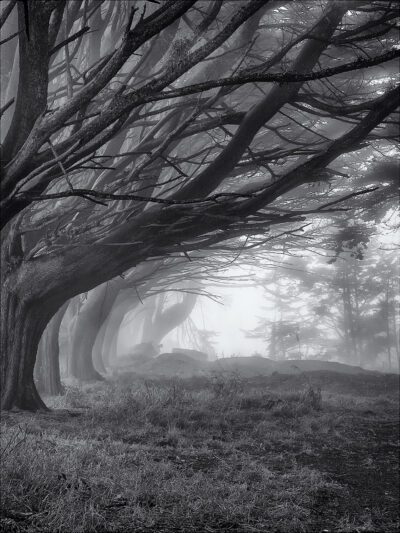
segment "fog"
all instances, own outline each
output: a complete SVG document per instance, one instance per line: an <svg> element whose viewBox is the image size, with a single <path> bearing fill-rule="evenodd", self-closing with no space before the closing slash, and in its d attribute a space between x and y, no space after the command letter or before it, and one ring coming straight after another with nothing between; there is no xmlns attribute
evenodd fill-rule
<svg viewBox="0 0 400 533"><path fill-rule="evenodd" d="M265 343L259 340L246 338L246 332L256 328L258 318L266 313L265 306L266 302L263 296L261 287L247 287L243 288L239 287L218 288L219 301L215 302L206 297L200 297L190 317L196 329L212 331L216 333L213 342L216 357L228 357L236 355L248 356L257 352L261 354L265 353ZM163 339L162 350L170 353L174 347L197 349L191 338L188 324L184 323L169 334ZM118 353L127 353L132 345L132 330L136 327L132 324L121 328L118 344ZM237 274L237 269L231 268L232 275ZM230 272L226 272L228 280Z"/></svg>
<svg viewBox="0 0 400 533"><path fill-rule="evenodd" d="M178 303L186 291L197 294L196 303L188 316L164 336L157 348L159 354L173 353L176 348L204 351L210 361L223 358L258 356L276 360L317 360L341 362L367 369L393 372L398 370L399 295L398 290L399 274L396 250L399 243L396 212L390 212L386 218L370 235L368 245L355 245L337 255L333 249L295 249L272 255L265 254L260 260L258 266L248 264L245 258L237 258L235 264L223 270L217 282L203 275L200 285L183 287L178 284L163 294L163 306ZM121 324L117 345L117 356L129 356L143 337L143 318L146 308L145 300Z"/></svg>
<svg viewBox="0 0 400 533"><path fill-rule="evenodd" d="M78 533L202 533L398 531L398 428L400 348L399 195L400 158L398 1L380 0L0 0L0 460L0 531Z"/></svg>

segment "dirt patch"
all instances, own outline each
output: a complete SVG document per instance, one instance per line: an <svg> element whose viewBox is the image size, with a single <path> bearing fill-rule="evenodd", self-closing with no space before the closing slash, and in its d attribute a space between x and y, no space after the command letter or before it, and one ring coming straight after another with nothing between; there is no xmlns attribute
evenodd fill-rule
<svg viewBox="0 0 400 533"><path fill-rule="evenodd" d="M315 516L314 528L335 530L338 515L353 517L367 516L376 531L381 531L378 526L384 519L385 525L384 531L396 531L398 526L399 500L399 473L398 469L399 453L399 420L378 421L353 418L347 429L346 439L341 442L330 443L323 447L317 455L312 456L300 454L297 459L302 464L316 468L325 473L329 479L338 483L342 488L334 494L323 490L318 493L313 509Z"/></svg>

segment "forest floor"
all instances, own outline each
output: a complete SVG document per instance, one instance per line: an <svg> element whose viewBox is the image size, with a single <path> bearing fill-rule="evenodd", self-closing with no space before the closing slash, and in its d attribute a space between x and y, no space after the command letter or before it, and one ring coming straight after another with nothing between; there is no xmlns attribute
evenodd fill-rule
<svg viewBox="0 0 400 533"><path fill-rule="evenodd" d="M399 438L398 415L398 377L393 375L343 375L331 372L311 372L295 376L276 375L245 380L234 374L202 378L146 380L126 377L117 381L67 388L64 396L45 399L54 409L48 413L2 412L1 422L2 502L1 531L50 532L244 532L398 532L398 464Z"/></svg>

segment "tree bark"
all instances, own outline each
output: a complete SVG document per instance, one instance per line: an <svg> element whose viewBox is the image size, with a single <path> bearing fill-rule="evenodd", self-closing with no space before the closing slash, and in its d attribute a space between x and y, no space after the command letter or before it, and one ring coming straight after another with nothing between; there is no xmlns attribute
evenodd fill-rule
<svg viewBox="0 0 400 533"><path fill-rule="evenodd" d="M33 302L29 297L26 287L21 286L19 278L11 273L8 277L2 272L1 308L0 323L1 371L1 408L8 410L14 408L29 410L47 410L37 391L33 376L36 354L41 336L49 319L50 311L42 312L46 303L38 298Z"/></svg>
<svg viewBox="0 0 400 533"><path fill-rule="evenodd" d="M51 395L59 395L63 393L63 389L61 381L59 359L59 333L61 322L65 313L68 303L67 301L57 312L48 324L41 338L39 345L36 364L34 370L37 387L40 393Z"/></svg>

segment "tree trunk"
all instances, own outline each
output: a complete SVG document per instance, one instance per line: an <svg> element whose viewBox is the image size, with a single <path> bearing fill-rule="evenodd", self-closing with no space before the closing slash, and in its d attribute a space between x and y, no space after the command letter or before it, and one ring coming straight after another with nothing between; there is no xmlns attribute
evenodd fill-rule
<svg viewBox="0 0 400 533"><path fill-rule="evenodd" d="M399 291L396 292L397 286L395 285L391 287L391 300L389 310L389 323L391 318L392 324L393 338L393 342L396 355L397 369L400 373L400 355L399 336L396 317L397 318L399 314L396 314L397 306L396 308L397 302L395 296Z"/></svg>
<svg viewBox="0 0 400 533"><path fill-rule="evenodd" d="M23 254L17 218L15 223L9 223L1 245L0 283L1 293L0 344L1 408L8 410L15 408L30 410L47 409L36 389L33 373L39 343L46 326L53 316L66 301L83 292L96 288L109 279L113 280L122 273L143 260L139 247L127 255L125 246L115 249L111 258L104 247L96 249L93 253L82 256L81 249L73 250L74 259L65 254L53 255L38 255L27 260L22 258ZM81 364L79 358L75 359L75 370L77 375L100 378L99 374L94 373L91 357ZM81 323L80 329L81 339L85 340L85 333Z"/></svg>
<svg viewBox="0 0 400 533"><path fill-rule="evenodd" d="M126 277L118 277L111 280L96 287L88 293L86 302L78 314L74 331L72 346L70 365L69 369L71 375L79 379L88 380L99 380L103 379L101 375L94 366L93 361L93 348L95 344L96 338L104 322L109 315L121 290L125 289L132 282L135 286L140 284L150 276L157 267L145 263L139 267L137 267ZM153 283L153 281L147 281L140 287L143 295ZM106 370L103 364L97 368ZM139 299L135 290L135 292L134 300Z"/></svg>
<svg viewBox="0 0 400 533"><path fill-rule="evenodd" d="M33 374L37 349L43 331L46 325L47 319L41 315L41 308L44 302L37 301L34 305L21 294L16 288L16 280L13 275L10 279L4 280L2 288L0 329L1 363L1 408L8 410L14 408L29 410L47 409L40 397L35 386Z"/></svg>
<svg viewBox="0 0 400 533"><path fill-rule="evenodd" d="M358 277L359 276L358 271L357 263L354 261L353 268L353 275L354 307L354 324L355 342L357 357L357 364L361 366L362 364L362 358L363 350L361 332L361 317L359 300Z"/></svg>
<svg viewBox="0 0 400 533"><path fill-rule="evenodd" d="M40 340L35 368L34 372L36 379L37 388L41 393L49 395L59 395L63 393L63 388L61 383L59 359L59 331L62 320L69 302L66 302L53 317L47 326Z"/></svg>
<svg viewBox="0 0 400 533"><path fill-rule="evenodd" d="M87 301L80 312L77 318L72 346L70 370L71 375L76 378L87 381L98 380L102 380L103 376L96 370L93 364L92 351L98 333L105 319L108 315L116 299L121 286L120 281L113 281L103 284L88 293Z"/></svg>
<svg viewBox="0 0 400 533"><path fill-rule="evenodd" d="M106 328L107 318L100 327L95 339L92 349L92 356L94 368L101 374L108 374L103 360L102 354L101 347L103 345Z"/></svg>
<svg viewBox="0 0 400 533"><path fill-rule="evenodd" d="M102 325L102 339L98 335L94 348L94 358L97 360L101 358L106 368L110 366L110 362L116 357L116 350L117 338L120 326L127 312L134 309L140 301L135 291L129 289L120 293L120 294L115 304L108 317L108 320Z"/></svg>
<svg viewBox="0 0 400 533"><path fill-rule="evenodd" d="M143 311L144 312L142 328L142 337L140 342L152 342L154 335L154 331L155 329L153 319L154 321L154 316L156 309L157 298L155 295L154 297L147 299Z"/></svg>
<svg viewBox="0 0 400 533"><path fill-rule="evenodd" d="M391 345L390 319L390 310L389 287L389 282L386 287L385 298L385 318L384 316L385 322L386 342L387 346L388 368L390 372L392 369Z"/></svg>
<svg viewBox="0 0 400 533"><path fill-rule="evenodd" d="M81 301L80 294L68 300L66 311L60 325L59 334L59 359L61 376L67 377L69 374L69 365L71 358L72 343L74 330L76 321L81 305Z"/></svg>
<svg viewBox="0 0 400 533"><path fill-rule="evenodd" d="M353 309L351 289L349 277L348 272L348 266L347 261L344 266L343 288L342 297L344 309L344 326L347 330L351 351L351 361L355 364L359 364L359 361L356 336L354 314Z"/></svg>
<svg viewBox="0 0 400 533"><path fill-rule="evenodd" d="M152 342L155 346L161 343L162 339L187 319L196 304L197 294L189 293L184 293L183 300L180 302L174 304L164 310L157 309L151 321L151 327L147 324L144 331L142 342Z"/></svg>

